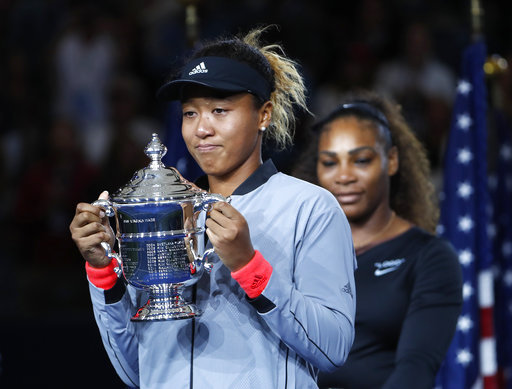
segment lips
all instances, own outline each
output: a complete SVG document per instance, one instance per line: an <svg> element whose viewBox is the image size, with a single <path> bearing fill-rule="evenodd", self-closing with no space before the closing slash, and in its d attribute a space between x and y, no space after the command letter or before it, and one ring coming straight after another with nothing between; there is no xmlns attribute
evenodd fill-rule
<svg viewBox="0 0 512 389"><path fill-rule="evenodd" d="M211 144L200 144L195 147L199 152L208 153L206 152L211 152L215 150L220 147L219 145Z"/></svg>
<svg viewBox="0 0 512 389"><path fill-rule="evenodd" d="M362 196L362 192L345 192L341 193L338 193L335 195L337 199L340 204L351 204L356 202L359 201Z"/></svg>

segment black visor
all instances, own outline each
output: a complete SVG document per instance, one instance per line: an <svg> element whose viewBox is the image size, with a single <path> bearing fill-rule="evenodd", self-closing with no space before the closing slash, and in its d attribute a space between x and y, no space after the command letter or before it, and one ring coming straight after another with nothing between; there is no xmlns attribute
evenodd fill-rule
<svg viewBox="0 0 512 389"><path fill-rule="evenodd" d="M263 101L269 100L272 88L263 76L257 71L248 65L229 58L219 57L201 57L192 60L185 65L179 78L166 83L157 92L157 98L161 100L177 100L181 99L183 86L190 84L205 86L216 90L230 92L245 92L250 93L258 97Z"/></svg>

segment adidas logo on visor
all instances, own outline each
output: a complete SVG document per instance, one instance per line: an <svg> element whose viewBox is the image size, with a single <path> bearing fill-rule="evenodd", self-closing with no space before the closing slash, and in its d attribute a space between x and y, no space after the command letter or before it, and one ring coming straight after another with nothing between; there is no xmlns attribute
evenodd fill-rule
<svg viewBox="0 0 512 389"><path fill-rule="evenodd" d="M205 65L204 62L201 62L201 63L192 69L189 73L189 75L192 75L200 73L207 73L208 71L208 70Z"/></svg>

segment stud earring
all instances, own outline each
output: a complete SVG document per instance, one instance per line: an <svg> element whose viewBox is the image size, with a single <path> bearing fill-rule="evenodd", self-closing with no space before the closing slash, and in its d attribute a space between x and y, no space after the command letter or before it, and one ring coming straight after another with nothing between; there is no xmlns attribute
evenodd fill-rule
<svg viewBox="0 0 512 389"><path fill-rule="evenodd" d="M265 126L261 126L263 127L260 127L260 131L262 131L262 132L266 131L266 127Z"/></svg>

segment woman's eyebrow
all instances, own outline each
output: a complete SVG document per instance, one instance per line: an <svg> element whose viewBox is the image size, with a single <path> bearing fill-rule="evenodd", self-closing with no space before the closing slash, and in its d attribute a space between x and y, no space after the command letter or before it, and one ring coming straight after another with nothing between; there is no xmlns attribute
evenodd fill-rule
<svg viewBox="0 0 512 389"><path fill-rule="evenodd" d="M351 150L348 152L350 155L355 154L361 151L365 150L369 150L373 152L377 152L376 151L373 147L369 146L362 146Z"/></svg>
<svg viewBox="0 0 512 389"><path fill-rule="evenodd" d="M349 151L348 154L352 155L360 152L364 150L369 150L373 152L377 152L376 151L373 147L369 146L360 146L362 147L358 147ZM323 150L319 151L319 154L323 154L328 156L331 157L336 157L337 153L333 151L326 150Z"/></svg>
<svg viewBox="0 0 512 389"><path fill-rule="evenodd" d="M330 157L336 157L337 154L334 152L325 150L321 150L320 152L319 150L319 154L324 154Z"/></svg>

